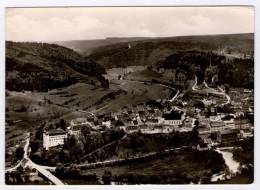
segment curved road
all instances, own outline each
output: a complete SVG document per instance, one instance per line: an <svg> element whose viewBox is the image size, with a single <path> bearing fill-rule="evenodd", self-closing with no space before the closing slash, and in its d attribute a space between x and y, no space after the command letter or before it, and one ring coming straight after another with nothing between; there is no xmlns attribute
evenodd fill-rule
<svg viewBox="0 0 260 190"><path fill-rule="evenodd" d="M32 162L28 156L28 151L30 139L28 135L28 138L26 139L26 143L24 147L24 153L23 158L15 167L8 169L6 169L6 172L9 172L14 171L20 166L23 164L24 164L24 169L27 166L31 167L29 168L34 168L40 173L43 175L53 183L53 184L58 185L65 185L64 183L51 173L43 166L41 166Z"/></svg>
<svg viewBox="0 0 260 190"><path fill-rule="evenodd" d="M227 100L227 102L222 104L221 105L223 106L229 104L230 104L231 100L230 96L225 92L226 91L221 88L222 87L217 86L220 91L221 92L217 92L216 91L214 88L209 87L205 81L203 81L204 86L208 89L211 89L209 90L215 91L215 92L212 92L212 93L220 95L223 95ZM195 82L193 86L192 85L192 90L194 91L198 91L197 86L197 77L195 77Z"/></svg>

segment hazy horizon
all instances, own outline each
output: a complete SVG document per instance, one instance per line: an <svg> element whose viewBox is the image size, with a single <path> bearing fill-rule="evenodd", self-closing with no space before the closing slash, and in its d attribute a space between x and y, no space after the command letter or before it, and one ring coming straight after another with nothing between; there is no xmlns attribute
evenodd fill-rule
<svg viewBox="0 0 260 190"><path fill-rule="evenodd" d="M161 38L185 36L223 35L230 34L254 33L254 8L246 6L228 6L224 7L109 7L55 8L6 8L6 41L52 42L78 40L100 40L110 38Z"/></svg>
<svg viewBox="0 0 260 190"><path fill-rule="evenodd" d="M127 36L118 37L114 36L101 38L91 39L77 39L75 40L73 39L53 41L21 41L7 40L6 38L6 41L19 42L33 42L46 43L50 43L66 41L89 41L102 40L122 38L122 39L127 38L147 38L151 39L168 38L182 37L197 36L210 36L227 35L232 35L249 34L254 34L254 32L246 32L244 33L229 33L213 34L209 34L193 35L189 35L171 36L154 37L140 36L131 36L127 37Z"/></svg>

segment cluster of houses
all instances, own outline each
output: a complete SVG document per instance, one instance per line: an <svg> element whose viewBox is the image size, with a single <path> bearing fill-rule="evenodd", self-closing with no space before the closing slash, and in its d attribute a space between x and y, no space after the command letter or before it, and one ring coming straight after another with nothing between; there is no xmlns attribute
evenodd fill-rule
<svg viewBox="0 0 260 190"><path fill-rule="evenodd" d="M66 131L60 128L56 129L46 130L43 133L43 147L47 150L51 147L53 147L64 144L65 140L67 139L68 135L74 135L78 136L80 134L81 128L87 125L96 130L100 129L105 128L117 127L123 130L127 133L131 133L139 131L149 134L156 133L169 133L177 130L181 127L184 122L185 118L185 112L178 110L173 110L165 112L162 110L143 105L139 105L134 108L126 107L122 108L119 112L106 114L98 115L91 121L85 118L78 118L70 122L69 126ZM191 125L189 130L192 130Z"/></svg>
<svg viewBox="0 0 260 190"><path fill-rule="evenodd" d="M239 139L253 136L254 130L253 124L247 117L243 118L240 113L241 111L243 117L245 113L253 115L252 101L246 100L242 104L247 106L247 113L240 109L236 108L236 102L231 102L228 108L233 109L233 113L220 113L217 109L216 105L219 98L215 97L212 99L201 99L204 108L201 108L195 104L185 106L181 108L172 105L162 100L152 100L145 103L134 105L126 106L115 112L103 114L98 114L93 118L78 118L71 121L66 131L59 129L55 129L44 131L43 138L43 147L48 150L51 146L52 147L64 144L66 138L71 134L78 136L81 132L81 128L85 126L90 126L94 131L102 130L105 128L118 128L124 130L127 134L138 132L145 134L168 133L175 131L183 132L192 131L195 126L196 126L200 136L206 144L222 143L239 140ZM250 111L250 107L252 107L251 113ZM194 97L193 98L198 99L198 97Z"/></svg>
<svg viewBox="0 0 260 190"><path fill-rule="evenodd" d="M43 136L43 147L47 150L51 147L53 147L64 144L65 141L69 134L79 136L82 127L89 126L93 129L97 130L105 128L119 128L123 130L128 134L138 132L145 134L168 133L175 131L183 132L192 131L195 126L195 121L198 121L197 128L200 136L206 144L215 144L212 142L221 143L235 141L241 138L246 138L253 135L253 126L246 120L237 120L235 114L217 114L207 117L200 112L195 117L187 116L185 110L175 109L174 106L172 110L155 108L148 105L140 104L140 105L122 108L119 112L103 114L99 114L91 121L85 118L78 118L71 121L66 131L59 129L53 129L48 131L44 131Z"/></svg>

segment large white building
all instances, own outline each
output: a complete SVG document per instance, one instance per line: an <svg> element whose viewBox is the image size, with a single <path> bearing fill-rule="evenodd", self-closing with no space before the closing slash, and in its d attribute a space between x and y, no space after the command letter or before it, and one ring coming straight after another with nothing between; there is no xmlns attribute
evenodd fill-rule
<svg viewBox="0 0 260 190"><path fill-rule="evenodd" d="M183 112L175 111L171 111L170 113L166 113L160 118L159 123L159 124L166 125L174 126L178 126L182 125L183 121L185 118L185 116Z"/></svg>
<svg viewBox="0 0 260 190"><path fill-rule="evenodd" d="M71 121L69 126L66 131L59 128L60 129L53 129L48 131L44 131L43 136L43 146L47 151L50 147L54 147L59 145L63 145L65 141L68 137L68 135L72 135L79 136L81 132L81 128L87 125L92 127L90 122L88 122L86 118L78 118L76 119Z"/></svg>
<svg viewBox="0 0 260 190"><path fill-rule="evenodd" d="M65 140L66 139L68 135L67 132L61 129L51 129L53 130L45 131L44 130L43 137L43 146L47 151L50 147L54 147L59 145L63 145Z"/></svg>

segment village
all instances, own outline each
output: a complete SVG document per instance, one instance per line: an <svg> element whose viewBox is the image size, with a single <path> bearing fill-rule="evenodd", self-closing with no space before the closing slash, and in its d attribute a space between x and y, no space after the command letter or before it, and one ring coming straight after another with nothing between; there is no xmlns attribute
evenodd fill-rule
<svg viewBox="0 0 260 190"><path fill-rule="evenodd" d="M6 7L5 72L5 110L4 145L5 185L148 185L206 184L253 184L255 179L255 105L255 47L254 6L240 6L174 6L87 7L40 7L36 9L23 7ZM17 26L22 17L24 22Z"/></svg>
<svg viewBox="0 0 260 190"><path fill-rule="evenodd" d="M129 75L133 72L138 72L143 71L146 67L133 67L131 68L117 68L114 75L114 71L105 76L111 84L122 84L132 82L148 85L155 85L162 86L172 91L172 95L165 99L148 100L147 102L135 104L127 104L115 112L104 112L100 111L95 113L77 109L87 116L75 117L69 120L61 118L57 124L52 122L44 124L35 134L27 135L21 142L24 155L22 160L16 167L6 170L10 172L14 170L19 164L24 163L22 168L26 168L31 162L29 154L35 155L31 152L35 145L45 154L49 152L52 153L58 151L56 154L69 142L74 138L79 142L86 134L95 136L101 134L104 138L107 132L116 130L119 136L105 142L87 155L94 154L104 147L108 147L132 135L148 135L173 134L178 133L182 134L193 133L197 134L200 140L191 148L199 151L214 150L218 150L222 147L232 147L239 142L254 136L254 126L253 121L254 111L253 90L230 88L227 93L224 86L210 87L205 81L198 85L198 80L196 76L189 92L184 95L184 91L177 90L167 84L153 80L149 82L138 79L129 79ZM83 163L83 167L91 167L95 163L104 164L122 161L126 159L138 159L158 153L154 153L136 154L129 157L129 152L120 158L113 160L107 158L103 158L104 161L92 160L91 163ZM41 166L41 164L35 167L41 173L51 181L60 184L62 182L48 171L56 171L56 166ZM186 75L180 72L173 76L176 85L183 85L187 79ZM226 178L221 174L213 179L213 181L219 180L230 179L230 176L225 173ZM161 149L162 152L174 151L175 149ZM33 143L38 137L43 139L35 144ZM180 148L185 148L187 145L180 145ZM31 174L33 178L39 174Z"/></svg>
<svg viewBox="0 0 260 190"><path fill-rule="evenodd" d="M203 140L205 144L201 146L209 148L214 145L229 142L233 142L245 138L252 137L254 132L253 124L249 121L251 116L253 115L252 104L253 103L245 100L239 103L232 101L230 107L233 111L226 113L217 112L217 107L216 102L213 97L211 100L207 100L203 99L202 104L195 107L186 106L181 108L177 106L171 106L168 101L160 102L155 100L149 101L145 104L126 106L119 111L114 113L99 114L91 118L77 118L70 121L67 130L63 130L59 128L48 131L44 131L43 138L43 145L46 149L63 144L68 135L79 135L83 127L89 126L96 131L104 128L118 128L123 130L128 134L138 132L145 134L168 133L175 131L183 132L192 131L195 127L198 131L200 136ZM247 94L249 93L246 89L243 93Z"/></svg>

